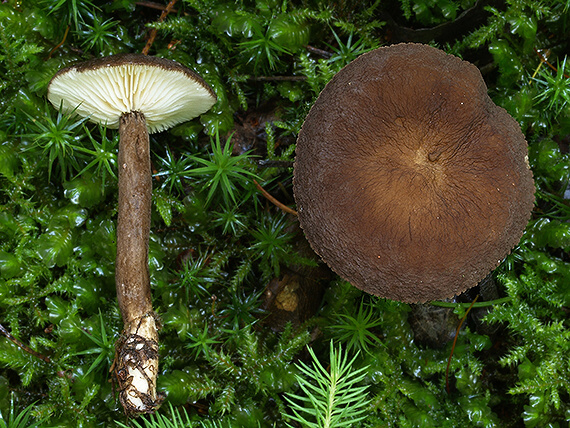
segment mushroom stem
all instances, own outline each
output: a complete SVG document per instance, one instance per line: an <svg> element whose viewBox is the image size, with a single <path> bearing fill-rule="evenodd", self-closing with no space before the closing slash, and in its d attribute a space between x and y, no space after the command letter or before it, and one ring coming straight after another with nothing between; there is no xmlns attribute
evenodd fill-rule
<svg viewBox="0 0 570 428"><path fill-rule="evenodd" d="M151 218L152 182L148 133L158 132L194 118L210 109L218 98L205 81L189 69L172 60L129 53L98 58L62 69L51 80L48 87L48 98L55 107L63 112L76 114L120 131L119 158L119 198L117 236L116 286L119 305L125 328L116 345L115 358L112 369L114 381L119 388L119 400L128 415L153 412L163 398L156 395L156 380L158 372L158 339L159 319L153 311L148 266L148 248ZM167 8L175 4L172 0Z"/></svg>
<svg viewBox="0 0 570 428"><path fill-rule="evenodd" d="M119 180L116 275L117 297L123 320L126 324L134 321L152 310L149 274L148 269L148 247L150 228L152 186L149 139L144 114L137 112L122 115L120 120L119 171Z"/></svg>
<svg viewBox="0 0 570 428"><path fill-rule="evenodd" d="M154 411L157 405L156 382L158 371L158 323L152 305L148 264L148 248L150 227L152 184L149 139L145 117L140 111L121 115L119 126L120 137L119 150L119 188L117 238L116 283L117 297L124 324L122 336L116 344L115 375L119 386L119 400L128 414L148 413Z"/></svg>

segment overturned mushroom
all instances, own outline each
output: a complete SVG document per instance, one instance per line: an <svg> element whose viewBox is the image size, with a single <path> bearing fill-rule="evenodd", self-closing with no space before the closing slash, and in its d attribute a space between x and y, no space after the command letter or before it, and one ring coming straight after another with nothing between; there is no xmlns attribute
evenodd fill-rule
<svg viewBox="0 0 570 428"><path fill-rule="evenodd" d="M65 112L74 112L95 122L105 124L110 128L119 128L120 137L118 163L119 175L116 276L117 297L125 328L116 346L117 352L114 371L119 385L119 400L128 414L149 413L157 407L156 381L158 370L158 325L156 315L152 308L148 263L148 244L150 228L152 180L150 163L149 132L157 132L193 118L209 110L217 98L204 80L187 68L171 60L135 54L121 54L89 61L60 70L52 79L48 88L48 98L55 107Z"/></svg>
<svg viewBox="0 0 570 428"><path fill-rule="evenodd" d="M431 47L418 44L400 44L377 49L361 56L343 69L328 83L309 112L298 138L294 176L294 189L301 226L313 248L334 271L360 289L379 296L407 302L419 302L450 297L473 286L495 268L519 241L530 216L534 201L534 183L527 159L527 144L518 124L506 111L493 103L478 69L470 63Z"/></svg>

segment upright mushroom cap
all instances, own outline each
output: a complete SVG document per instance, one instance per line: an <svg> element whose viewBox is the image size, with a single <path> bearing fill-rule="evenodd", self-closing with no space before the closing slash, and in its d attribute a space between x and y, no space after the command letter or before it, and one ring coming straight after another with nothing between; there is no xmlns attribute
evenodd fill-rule
<svg viewBox="0 0 570 428"><path fill-rule="evenodd" d="M72 111L95 122L105 124L110 128L118 128L121 115L127 113L138 111L144 114L149 132L158 132L195 117L209 110L216 101L216 96L200 76L175 61L138 54L120 54L107 57L99 58L60 70L52 79L48 88L48 98L55 108L68 112Z"/></svg>
<svg viewBox="0 0 570 428"><path fill-rule="evenodd" d="M475 285L500 263L521 238L534 204L534 183L527 159L527 144L518 124L506 111L493 103L478 69L470 63L431 47L417 44L401 44L377 49L361 56L343 69L329 82L310 111L298 136L294 177L294 189L301 226L313 248L334 271L360 289L379 296L407 302L418 302L451 297Z"/></svg>

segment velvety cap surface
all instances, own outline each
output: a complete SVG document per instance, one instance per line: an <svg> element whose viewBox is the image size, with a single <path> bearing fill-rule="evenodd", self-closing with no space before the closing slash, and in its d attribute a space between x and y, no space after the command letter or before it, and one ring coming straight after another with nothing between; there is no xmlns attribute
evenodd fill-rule
<svg viewBox="0 0 570 428"><path fill-rule="evenodd" d="M500 263L521 238L534 204L534 184L527 158L527 144L518 124L506 111L493 103L478 69L470 63L431 47L417 44L401 44L377 49L361 56L338 73L323 90L308 115L298 137L294 177L294 189L301 226L313 248L334 271L357 287L375 295L407 302L420 302L451 297L475 285Z"/></svg>
<svg viewBox="0 0 570 428"><path fill-rule="evenodd" d="M210 109L216 101L216 96L202 78L187 68L172 60L136 54L121 54L108 57L100 58L62 69L52 79L48 88L48 99L58 110L61 106L64 113L72 111L95 122L105 124L110 128L118 128L120 115L134 111L138 111L144 114L149 132L157 132L194 118Z"/></svg>

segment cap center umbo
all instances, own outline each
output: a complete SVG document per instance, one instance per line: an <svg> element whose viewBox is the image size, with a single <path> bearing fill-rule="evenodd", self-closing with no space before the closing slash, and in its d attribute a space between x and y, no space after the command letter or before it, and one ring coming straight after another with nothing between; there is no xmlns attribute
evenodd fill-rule
<svg viewBox="0 0 570 428"><path fill-rule="evenodd" d="M426 168L424 169L429 169L435 172L441 169L442 165L440 161L441 156L444 150L444 146L434 147L428 147L420 146L415 152L413 156L413 160L419 169Z"/></svg>

